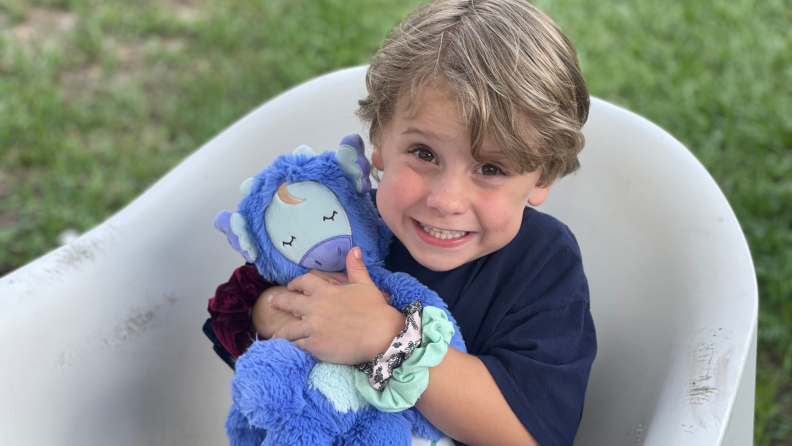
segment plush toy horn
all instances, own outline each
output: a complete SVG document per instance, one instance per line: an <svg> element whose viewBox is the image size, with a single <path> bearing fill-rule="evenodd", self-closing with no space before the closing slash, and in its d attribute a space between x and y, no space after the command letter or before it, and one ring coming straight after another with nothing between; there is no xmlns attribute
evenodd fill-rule
<svg viewBox="0 0 792 446"><path fill-rule="evenodd" d="M343 138L338 149L335 154L335 158L347 176L351 178L354 182L356 191L360 194L367 194L371 188L370 176L370 166L368 161L365 156L365 150L362 138L357 133Z"/></svg>

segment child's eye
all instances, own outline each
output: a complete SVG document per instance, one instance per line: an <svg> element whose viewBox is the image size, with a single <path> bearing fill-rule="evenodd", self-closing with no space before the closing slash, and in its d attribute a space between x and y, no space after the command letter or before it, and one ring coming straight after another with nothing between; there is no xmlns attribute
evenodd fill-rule
<svg viewBox="0 0 792 446"><path fill-rule="evenodd" d="M435 157L433 153L427 149L422 147L420 148L416 148L410 152L414 154L420 159L427 162L435 163L436 161Z"/></svg>
<svg viewBox="0 0 792 446"><path fill-rule="evenodd" d="M486 176L505 175L505 172L497 166L490 164L485 164L475 171Z"/></svg>

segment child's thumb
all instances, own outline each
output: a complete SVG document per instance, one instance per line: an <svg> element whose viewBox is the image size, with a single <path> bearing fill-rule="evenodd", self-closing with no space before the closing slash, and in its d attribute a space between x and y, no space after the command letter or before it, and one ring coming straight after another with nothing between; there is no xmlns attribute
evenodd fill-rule
<svg viewBox="0 0 792 446"><path fill-rule="evenodd" d="M355 283L372 282L362 257L361 249L358 247L354 247L348 254L346 260L347 273L350 284Z"/></svg>

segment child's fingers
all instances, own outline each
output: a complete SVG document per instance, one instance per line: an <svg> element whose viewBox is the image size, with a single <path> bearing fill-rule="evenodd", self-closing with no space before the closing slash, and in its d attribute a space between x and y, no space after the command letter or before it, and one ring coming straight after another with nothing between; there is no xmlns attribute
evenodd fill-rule
<svg viewBox="0 0 792 446"><path fill-rule="evenodd" d="M316 270L311 270L307 273L314 275L328 283L335 285L345 284L347 283L347 279L346 275L342 273L332 272L327 272Z"/></svg>
<svg viewBox="0 0 792 446"><path fill-rule="evenodd" d="M347 274L346 274L342 272L326 272L328 273L324 273L334 279L341 284L348 284L349 280Z"/></svg>
<svg viewBox="0 0 792 446"><path fill-rule="evenodd" d="M304 274L293 279L287 286L290 291L299 292L305 295L310 296L323 286L325 286L329 283L325 278L321 278L315 274Z"/></svg>
<svg viewBox="0 0 792 446"><path fill-rule="evenodd" d="M309 342L308 342L310 338L301 338L294 341L292 341L295 345L296 346L300 349L308 352L311 353L309 350Z"/></svg>
<svg viewBox="0 0 792 446"><path fill-rule="evenodd" d="M289 341L295 341L299 339L306 338L309 336L308 324L304 321L295 321L282 328L272 335L272 339L285 339Z"/></svg>
<svg viewBox="0 0 792 446"><path fill-rule="evenodd" d="M307 315L310 311L310 302L304 294L288 292L286 293L278 293L270 295L268 298L269 305L274 308L290 313L297 317L302 317Z"/></svg>
<svg viewBox="0 0 792 446"><path fill-rule="evenodd" d="M371 283L372 281L370 277L366 266L362 259L361 251L359 247L354 247L348 254L346 259L347 273L349 279L349 283Z"/></svg>

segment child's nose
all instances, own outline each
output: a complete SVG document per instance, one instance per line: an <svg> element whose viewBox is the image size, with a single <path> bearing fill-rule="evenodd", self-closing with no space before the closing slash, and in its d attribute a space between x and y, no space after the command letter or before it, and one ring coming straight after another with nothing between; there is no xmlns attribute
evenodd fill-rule
<svg viewBox="0 0 792 446"><path fill-rule="evenodd" d="M437 182L432 189L427 199L427 205L438 210L441 214L446 215L460 214L464 213L468 210L469 198L469 194L463 182L457 177L452 177Z"/></svg>

